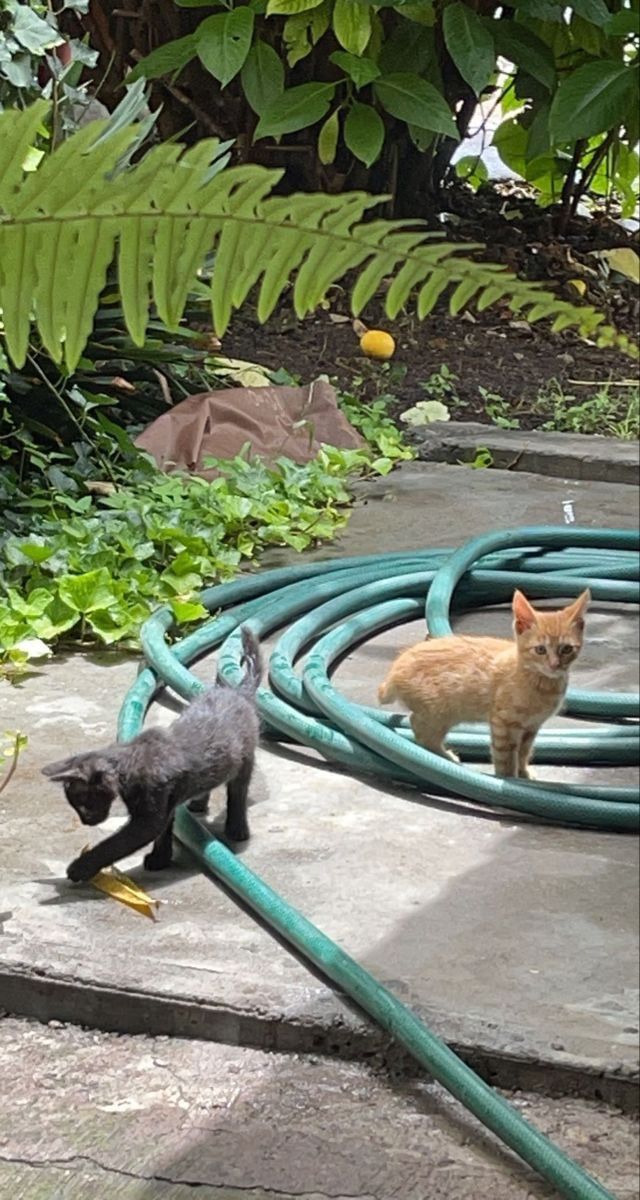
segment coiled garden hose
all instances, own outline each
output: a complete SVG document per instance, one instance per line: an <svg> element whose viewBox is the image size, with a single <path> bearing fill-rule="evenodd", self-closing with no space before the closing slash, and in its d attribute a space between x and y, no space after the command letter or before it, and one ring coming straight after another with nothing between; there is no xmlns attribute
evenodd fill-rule
<svg viewBox="0 0 640 1200"><path fill-rule="evenodd" d="M628 531L540 527L479 537L456 552L436 550L335 560L263 572L205 590L201 599L215 618L170 646L167 639L173 620L170 609L158 610L142 629L147 664L122 703L118 733L122 741L136 735L157 689L166 684L188 699L205 686L188 671L188 663L219 646L218 671L230 685L242 678L239 626L248 622L259 638L291 622L270 657L271 690L259 689L259 706L267 733L314 747L357 773L378 775L425 789L566 824L624 831L638 828L638 795L632 788L541 785L484 775L434 755L416 745L399 717L345 701L330 682L330 667L346 650L372 633L425 612L431 634L440 635L450 632L450 611L506 602L517 585L530 598L571 598L588 586L596 600L638 602L638 536ZM388 1031L441 1083L491 1130L570 1200L611 1200L610 1194L529 1124L440 1041L408 1009L347 954L268 887L183 807L176 814L176 834L204 865ZM542 734L535 745L537 760L611 764L638 762L638 695L602 694L571 690L566 707L571 715L594 716L611 724L585 730ZM488 756L487 734L463 728L452 744L472 758ZM294 672L295 660L308 651L301 677Z"/></svg>

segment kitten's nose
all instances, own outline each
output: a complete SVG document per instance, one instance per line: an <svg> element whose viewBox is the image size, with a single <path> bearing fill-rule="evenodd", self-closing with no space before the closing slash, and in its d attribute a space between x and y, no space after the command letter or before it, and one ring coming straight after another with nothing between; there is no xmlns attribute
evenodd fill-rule
<svg viewBox="0 0 640 1200"><path fill-rule="evenodd" d="M550 668L554 670L558 669L560 665L560 661L557 656L549 655L548 657L548 661Z"/></svg>

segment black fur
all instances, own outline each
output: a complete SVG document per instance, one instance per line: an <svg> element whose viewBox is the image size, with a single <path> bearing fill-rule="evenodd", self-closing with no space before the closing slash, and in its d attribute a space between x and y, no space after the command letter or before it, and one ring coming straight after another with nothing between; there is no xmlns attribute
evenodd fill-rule
<svg viewBox="0 0 640 1200"><path fill-rule="evenodd" d="M143 861L148 870L159 870L171 864L173 816L176 806L187 801L193 811L206 812L209 792L219 785L227 784L226 834L232 841L248 840L247 795L259 733L255 696L263 672L259 646L248 628L242 627L244 679L237 689L218 682L191 703L168 729L149 728L128 743L111 745L101 750L82 753L43 768L44 775L63 784L66 797L84 824L95 825L105 820L116 797L120 796L129 811L129 823L72 862L67 869L68 878L75 882L92 878L99 870L131 854L153 840L154 845Z"/></svg>

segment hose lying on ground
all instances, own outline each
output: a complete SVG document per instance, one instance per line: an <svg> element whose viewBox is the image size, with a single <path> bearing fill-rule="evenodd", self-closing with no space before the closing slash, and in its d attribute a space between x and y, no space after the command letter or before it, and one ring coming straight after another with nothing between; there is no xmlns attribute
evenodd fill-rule
<svg viewBox="0 0 640 1200"><path fill-rule="evenodd" d="M344 700L330 681L330 667L347 649L374 632L425 613L432 635L449 633L451 608L466 609L508 601L516 585L530 598L571 598L588 586L596 600L638 602L638 537L628 531L541 527L479 537L456 552L434 550L328 561L263 572L206 590L201 599L215 618L170 647L166 639L173 621L170 610L160 610L144 625L143 642L147 663L125 699L120 715L119 736L124 741L136 735L157 689L166 683L187 699L204 687L188 670L189 662L219 646L219 670L228 683L237 683L242 674L239 626L247 621L260 638L292 621L270 657L271 691L260 689L259 707L268 732L313 747L357 773L375 775L503 810L511 810L560 823L620 831L638 829L638 791L630 788L545 785L495 778L443 759L416 745L396 716ZM566 1197L576 1200L603 1200L610 1195L497 1095L382 985L264 883L182 807L176 815L176 834L206 867L388 1031L450 1092ZM637 696L623 693L602 694L572 690L568 696L567 713L610 722L592 729L543 733L536 742L536 760L609 764L638 762ZM452 744L469 757L488 756L488 737L472 728L462 729ZM301 678L293 670L297 656L308 650Z"/></svg>

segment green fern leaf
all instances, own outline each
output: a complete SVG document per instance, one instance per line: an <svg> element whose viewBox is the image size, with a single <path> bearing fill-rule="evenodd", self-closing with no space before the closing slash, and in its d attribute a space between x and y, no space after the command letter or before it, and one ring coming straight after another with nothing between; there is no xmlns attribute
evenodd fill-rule
<svg viewBox="0 0 640 1200"><path fill-rule="evenodd" d="M90 331L107 269L116 260L125 322L134 342L143 342L151 295L164 322L174 328L181 319L190 286L209 251L215 250L211 295L213 324L220 335L253 287L258 287L258 318L266 321L287 286L293 284L294 311L301 317L314 308L330 288L352 270L358 272L351 299L354 313L361 312L385 277L395 276L386 296L386 312L392 316L416 294L417 314L422 320L446 292L450 292L450 311L456 313L477 294L480 310L501 299L532 321L548 317L556 329L575 327L582 334L637 356L637 349L592 307L571 304L538 285L514 277L499 265L479 263L467 256L478 246L451 245L405 221L365 220L367 209L377 201L363 193L283 197L272 194L282 173L248 165L221 170L223 146L213 138L186 150L177 144L157 145L132 166L129 160L141 134L136 122L106 132L104 121L83 128L43 159L35 173L21 169L39 123L45 119L49 107L41 102L22 112L0 112L0 305L8 351L17 366L25 361L32 317L49 354L73 371Z"/></svg>

